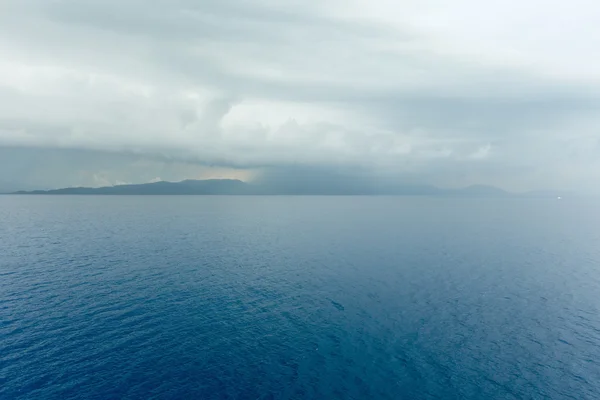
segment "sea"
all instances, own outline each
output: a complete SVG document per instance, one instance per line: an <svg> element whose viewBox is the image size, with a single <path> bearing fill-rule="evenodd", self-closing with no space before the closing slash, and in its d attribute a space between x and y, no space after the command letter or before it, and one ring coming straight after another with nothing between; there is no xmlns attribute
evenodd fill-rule
<svg viewBox="0 0 600 400"><path fill-rule="evenodd" d="M600 399L600 203L590 200L335 196L13 196L0 196L0 400L39 399Z"/></svg>

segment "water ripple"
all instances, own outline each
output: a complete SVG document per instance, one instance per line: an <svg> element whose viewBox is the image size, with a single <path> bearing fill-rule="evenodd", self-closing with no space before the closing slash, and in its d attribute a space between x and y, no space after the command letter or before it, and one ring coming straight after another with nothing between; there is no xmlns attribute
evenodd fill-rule
<svg viewBox="0 0 600 400"><path fill-rule="evenodd" d="M600 398L600 309L596 300L600 289L600 210L594 203L565 207L569 202L530 201L385 198L191 198L0 197L0 399L181 399L466 399L573 399Z"/></svg>

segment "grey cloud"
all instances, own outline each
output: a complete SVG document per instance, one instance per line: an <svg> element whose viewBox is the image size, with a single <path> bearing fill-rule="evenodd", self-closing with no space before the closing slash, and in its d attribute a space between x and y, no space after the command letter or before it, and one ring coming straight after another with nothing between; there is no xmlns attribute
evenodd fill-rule
<svg viewBox="0 0 600 400"><path fill-rule="evenodd" d="M542 92L537 94L486 97L465 95L443 96L430 95L400 96L371 102L367 101L362 105L370 107L373 113L380 115L382 120L393 126L401 126L406 123L443 132L446 128L455 136L459 129L462 137L483 137L490 136L497 139L507 136L522 135L524 130L551 127L571 118L576 118L583 114L592 114L600 110L600 97L591 97L584 93L552 93Z"/></svg>
<svg viewBox="0 0 600 400"><path fill-rule="evenodd" d="M338 16L320 6L331 2L308 1L303 7L291 8L266 0L238 1L148 1L83 0L79 1L11 0L4 5L11 12L0 15L0 51L6 52L5 65L11 75L24 66L31 69L28 76L0 78L0 144L98 150L108 159L116 152L183 161L196 165L218 165L274 171L295 166L335 170L341 168L360 174L354 168L370 170L368 176L387 176L440 184L494 183L505 186L550 185L569 185L575 180L582 188L597 177L591 170L598 166L598 153L590 150L600 104L599 84L545 74L528 65L492 63L471 55L452 53L413 26ZM260 101L266 103L259 107L269 118L248 111L242 118L236 115ZM568 183L560 171L572 170Z"/></svg>
<svg viewBox="0 0 600 400"><path fill-rule="evenodd" d="M238 170L230 166L217 166L196 162L186 161L158 155L137 154L133 152L108 152L93 150L48 148L40 147L13 147L5 146L0 148L0 158L2 165L0 169L0 193L20 190L51 189L66 187L89 186L94 187L128 183L145 183L158 179L176 181L186 178L196 179L217 178L232 176L238 179L250 180L254 176L248 171Z"/></svg>

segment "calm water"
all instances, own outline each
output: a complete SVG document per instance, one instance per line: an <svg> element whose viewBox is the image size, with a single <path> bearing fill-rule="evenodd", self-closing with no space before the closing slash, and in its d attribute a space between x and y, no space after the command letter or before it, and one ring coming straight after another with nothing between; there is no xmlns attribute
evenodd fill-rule
<svg viewBox="0 0 600 400"><path fill-rule="evenodd" d="M591 202L560 200L483 200L375 197L22 197L0 196L0 399L568 399L600 399L600 206Z"/></svg>

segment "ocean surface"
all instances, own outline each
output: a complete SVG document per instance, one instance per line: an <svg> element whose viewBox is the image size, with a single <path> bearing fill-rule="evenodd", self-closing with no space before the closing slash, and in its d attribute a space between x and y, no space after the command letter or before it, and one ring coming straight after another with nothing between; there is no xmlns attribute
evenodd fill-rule
<svg viewBox="0 0 600 400"><path fill-rule="evenodd" d="M193 197L0 196L0 399L596 399L600 399L600 204L592 201L543 199L459 199L416 197Z"/></svg>

